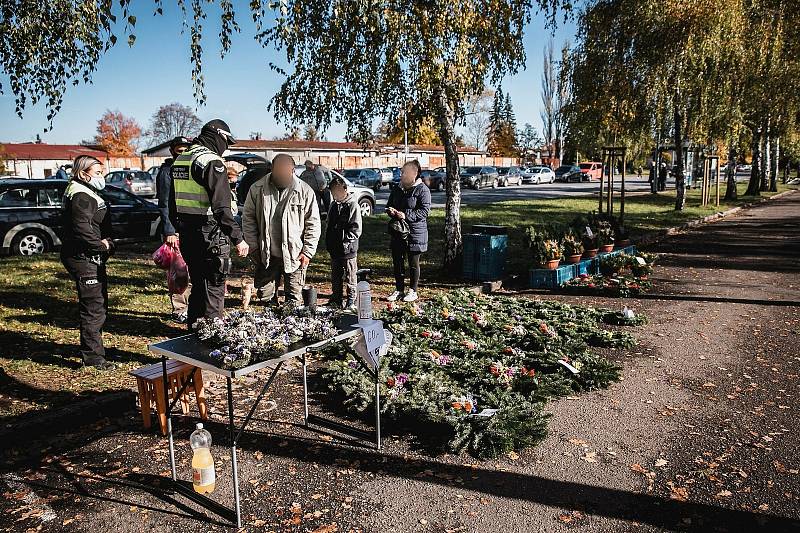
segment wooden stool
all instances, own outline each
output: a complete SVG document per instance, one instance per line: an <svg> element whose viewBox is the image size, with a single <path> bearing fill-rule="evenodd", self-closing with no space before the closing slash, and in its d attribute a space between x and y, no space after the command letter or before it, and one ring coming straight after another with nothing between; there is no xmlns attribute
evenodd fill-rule
<svg viewBox="0 0 800 533"><path fill-rule="evenodd" d="M190 390L194 390L200 416L203 420L208 418L207 407L203 385L202 370L186 363L173 360L167 360L167 376L169 399L164 399L163 371L161 362L134 370L128 373L136 378L139 394L139 400L144 428L151 428L151 407L154 402L159 418L160 429L164 436L167 432L167 419L166 414L168 402L172 400L184 384L190 380L194 370L194 383L187 386L180 398L181 409L184 415L189 414L189 401L188 394Z"/></svg>

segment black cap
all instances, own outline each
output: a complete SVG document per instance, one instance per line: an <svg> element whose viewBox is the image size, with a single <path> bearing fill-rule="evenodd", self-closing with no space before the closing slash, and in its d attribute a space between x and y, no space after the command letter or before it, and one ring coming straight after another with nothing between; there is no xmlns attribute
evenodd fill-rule
<svg viewBox="0 0 800 533"><path fill-rule="evenodd" d="M171 140L169 145L172 150L178 146L191 146L191 141L187 137L181 136L177 136Z"/></svg>

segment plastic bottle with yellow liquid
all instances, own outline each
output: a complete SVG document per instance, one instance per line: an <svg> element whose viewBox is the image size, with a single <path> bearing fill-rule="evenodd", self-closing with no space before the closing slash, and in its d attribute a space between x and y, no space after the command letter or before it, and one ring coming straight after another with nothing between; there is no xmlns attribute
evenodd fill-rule
<svg viewBox="0 0 800 533"><path fill-rule="evenodd" d="M211 443L212 441L210 433L204 429L202 423L198 423L195 430L190 436L190 444L193 450L192 464L191 462L193 477L193 487L196 492L204 494L211 493L215 488L215 467L211 451Z"/></svg>

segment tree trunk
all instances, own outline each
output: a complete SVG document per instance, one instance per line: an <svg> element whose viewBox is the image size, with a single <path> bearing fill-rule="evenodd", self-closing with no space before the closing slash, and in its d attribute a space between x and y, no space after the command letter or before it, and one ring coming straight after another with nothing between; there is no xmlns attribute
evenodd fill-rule
<svg viewBox="0 0 800 533"><path fill-rule="evenodd" d="M752 155L751 172L748 187L745 193L746 196L758 196L760 193L760 167L761 163L760 158L761 154L760 149L762 133L762 130L760 126L756 126L753 128L752 137L753 135L751 146Z"/></svg>
<svg viewBox="0 0 800 533"><path fill-rule="evenodd" d="M673 140L675 148L675 163L673 169L676 181L676 197L675 210L679 211L683 210L685 203L685 199L686 189L685 184L684 165L682 141L682 115L676 98L673 110L674 130Z"/></svg>
<svg viewBox="0 0 800 533"><path fill-rule="evenodd" d="M440 137L445 150L446 172L446 203L444 237L445 241L445 251L443 261L445 272L460 272L463 249L460 215L461 193L460 188L458 155L455 137L452 114L443 91L438 91L436 95L436 116Z"/></svg>
<svg viewBox="0 0 800 533"><path fill-rule="evenodd" d="M661 134L660 129L656 135L656 145L653 153L653 157L650 172L650 188L652 194L657 194L658 188L658 174L660 155Z"/></svg>
<svg viewBox="0 0 800 533"><path fill-rule="evenodd" d="M771 159L773 163L772 166L769 191L773 192L777 192L777 178L780 168L779 164L780 154L780 137L775 137L772 143L772 150Z"/></svg>
<svg viewBox="0 0 800 533"><path fill-rule="evenodd" d="M726 169L726 190L724 198L726 200L737 200L738 194L735 176L736 156L736 147L735 143L732 139L729 144L728 155L728 161Z"/></svg>
<svg viewBox="0 0 800 533"><path fill-rule="evenodd" d="M761 159L761 170L760 191L768 191L771 179L772 163L771 157L772 151L771 124L770 118L768 118L766 124L761 148L762 152Z"/></svg>

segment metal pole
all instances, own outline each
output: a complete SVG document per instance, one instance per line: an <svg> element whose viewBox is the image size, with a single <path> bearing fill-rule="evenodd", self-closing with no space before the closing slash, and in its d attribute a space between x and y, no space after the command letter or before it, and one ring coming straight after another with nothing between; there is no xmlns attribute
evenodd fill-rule
<svg viewBox="0 0 800 533"><path fill-rule="evenodd" d="M173 481L177 481L175 461L173 437L171 419L171 412L169 398L169 390L167 372L167 360L166 356L162 355L162 377L164 393L164 404L166 412L167 430L169 446L170 462L171 472Z"/></svg>
<svg viewBox="0 0 800 533"><path fill-rule="evenodd" d="M307 373L307 356L305 351L302 356L302 373L303 387L304 409L304 421L306 428L309 425L308 420L309 415L308 400Z"/></svg>
<svg viewBox="0 0 800 533"><path fill-rule="evenodd" d="M610 161L609 170L609 181L607 189L607 212L610 217L613 213L613 190L614 182L613 178L615 169L616 158L613 151L609 157Z"/></svg>
<svg viewBox="0 0 800 533"><path fill-rule="evenodd" d="M379 451L381 448L381 431L380 408L380 394L379 369L376 365L375 374L375 405L376 427L376 446Z"/></svg>
<svg viewBox="0 0 800 533"><path fill-rule="evenodd" d="M236 451L236 444L234 420L233 398L232 389L232 380L229 376L227 379L227 393L229 417L229 424L232 470L234 494L236 521L237 528L241 526L240 497L238 483L238 467Z"/></svg>
<svg viewBox="0 0 800 533"><path fill-rule="evenodd" d="M715 204L718 208L720 204L720 163L719 165L720 160L718 159L715 161L717 162L716 169L716 202Z"/></svg>

